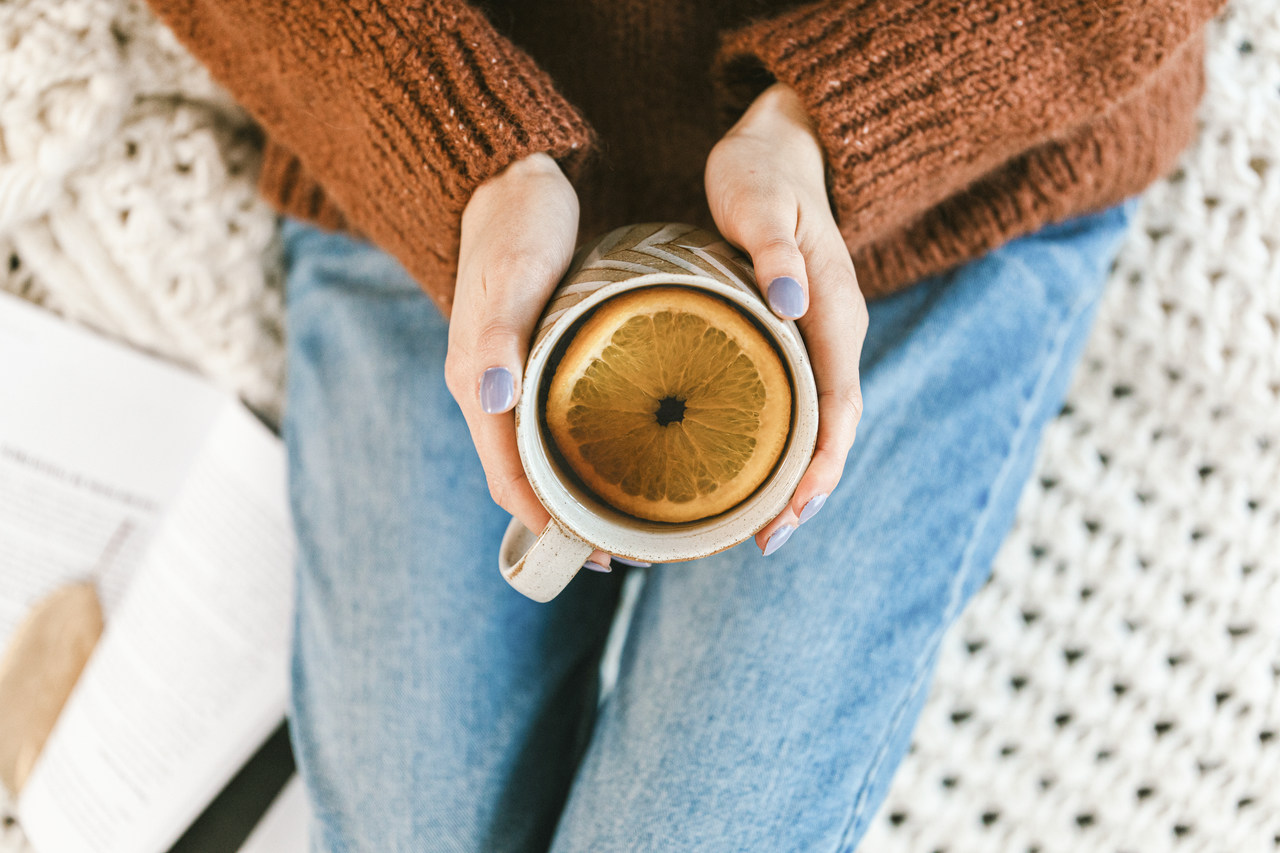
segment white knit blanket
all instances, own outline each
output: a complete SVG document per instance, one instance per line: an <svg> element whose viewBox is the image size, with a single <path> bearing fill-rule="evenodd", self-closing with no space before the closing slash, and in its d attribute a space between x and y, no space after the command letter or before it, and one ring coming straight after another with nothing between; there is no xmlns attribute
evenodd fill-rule
<svg viewBox="0 0 1280 853"><path fill-rule="evenodd" d="M139 0L19 0L0 4L0 276L0 285L76 320L201 371L270 415L279 412L283 372L281 287L274 215L255 193L257 147L251 123Z"/></svg>
<svg viewBox="0 0 1280 853"><path fill-rule="evenodd" d="M1210 32L1209 83L1199 139L1177 173L1148 192L1115 272L1065 412L1047 428L1034 477L993 575L949 636L911 751L861 849L875 853L1203 851L1274 852L1280 844L1280 15L1273 0L1236 0ZM254 195L255 143L250 123L140 4L129 0L14 0L0 4L0 278L0 285L84 323L200 370L271 417L280 412L282 370L280 268L273 215ZM0 826L0 853L25 850L18 825Z"/></svg>

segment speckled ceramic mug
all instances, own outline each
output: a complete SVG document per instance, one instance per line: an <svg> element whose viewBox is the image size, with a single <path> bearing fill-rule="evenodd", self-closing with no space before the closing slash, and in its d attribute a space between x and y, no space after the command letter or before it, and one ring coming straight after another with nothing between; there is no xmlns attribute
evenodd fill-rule
<svg viewBox="0 0 1280 853"><path fill-rule="evenodd" d="M550 601L567 585L595 549L631 560L654 563L682 561L717 553L751 538L786 507L814 452L818 420L818 399L811 366L797 327L773 314L759 292L749 261L720 236L685 224L659 223L622 227L579 249L539 323L524 371L522 396L515 410L518 449L529 483L552 519L539 536L513 518L500 546L499 567L512 587L535 601ZM756 322L780 353L792 386L792 413L789 436L780 458L765 481L744 501L717 516L686 523L666 523L643 520L616 510L585 489L557 458L542 414L554 360L581 320L605 300L630 290L659 285L679 285L706 290L733 303Z"/></svg>

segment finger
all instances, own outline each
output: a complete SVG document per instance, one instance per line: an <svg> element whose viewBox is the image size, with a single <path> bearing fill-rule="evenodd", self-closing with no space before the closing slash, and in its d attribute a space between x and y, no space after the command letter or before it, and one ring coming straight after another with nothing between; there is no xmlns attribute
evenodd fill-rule
<svg viewBox="0 0 1280 853"><path fill-rule="evenodd" d="M739 205L733 208L733 221L717 224L726 235L750 256L758 284L775 314L784 319L793 320L804 316L809 306L809 282L805 259L796 239L798 218L794 199L788 194L762 189L750 205Z"/></svg>
<svg viewBox="0 0 1280 853"><path fill-rule="evenodd" d="M811 255L816 273L822 276L822 285L815 299L815 311L799 323L813 366L818 395L819 425L814 455L793 496L791 508L797 518L806 521L813 517L839 482L863 412L859 364L868 321L867 310L848 251L842 240L836 237L824 241Z"/></svg>
<svg viewBox="0 0 1280 853"><path fill-rule="evenodd" d="M600 573L610 573L613 569L611 562L611 555L603 551L595 550L584 565L583 569Z"/></svg>
<svg viewBox="0 0 1280 853"><path fill-rule="evenodd" d="M804 316L809 306L809 288L804 259L796 242L794 228L788 234L785 222L773 222L768 229L761 229L766 236L744 247L752 259L757 279L773 312L783 319L793 320Z"/></svg>
<svg viewBox="0 0 1280 853"><path fill-rule="evenodd" d="M539 534L551 520L550 516L537 498L519 461L513 420L509 417L501 418L482 417L477 419L478 429L471 429L473 442L482 460L490 460L485 466L489 491L494 502L511 514L530 530ZM597 549L590 556L582 568L603 573L611 571L611 555ZM513 458L517 461L513 466L507 461Z"/></svg>
<svg viewBox="0 0 1280 853"><path fill-rule="evenodd" d="M529 177L526 169L512 198L508 198L501 182L474 196L463 217L458 278L450 326L445 371L447 383L465 417L494 501L534 532L541 532L549 519L527 480L518 454L513 409L520 400L523 368L533 328L551 291L569 263L577 221L576 197L555 175L535 172Z"/></svg>
<svg viewBox="0 0 1280 853"><path fill-rule="evenodd" d="M497 505L515 517L531 531L539 534L550 520L550 516L537 498L520 463L516 441L514 420L510 415L492 416L479 412L467 417L471 437L484 469L490 496Z"/></svg>
<svg viewBox="0 0 1280 853"><path fill-rule="evenodd" d="M770 556L783 546L791 537L798 528L799 523L789 506L785 510L756 535L755 540L764 557Z"/></svg>
<svg viewBox="0 0 1280 853"><path fill-rule="evenodd" d="M529 530L540 533L552 519L537 498L518 459L518 449L515 442L514 420L507 418L478 418L479 429L472 429L472 439L481 458L492 460L486 467L486 476L489 490L493 501L522 522ZM596 549L590 556L582 568L603 573L611 572L611 554ZM505 461L514 457L518 464L510 465Z"/></svg>
<svg viewBox="0 0 1280 853"><path fill-rule="evenodd" d="M757 534L756 541L762 552L774 553L798 527L815 516L839 482L861 418L863 407L860 382L859 361L867 327L867 311L848 251L837 231L823 238L807 255L808 266L817 285L813 292L813 310L799 323L814 370L818 394L819 424L815 452L786 509Z"/></svg>
<svg viewBox="0 0 1280 853"><path fill-rule="evenodd" d="M513 409L521 396L522 368L527 351L531 323L521 319L518 314L495 316L486 321L477 320L490 308L475 295L482 288L464 287L460 285L450 330L450 359L446 363L446 374L465 418L486 476L491 496L497 504L517 518L531 531L540 532L550 518L530 486L519 457ZM502 302L501 290L491 285L484 294Z"/></svg>
<svg viewBox="0 0 1280 853"><path fill-rule="evenodd" d="M484 414L497 415L512 411L521 396L523 367L534 328L548 297L568 266L571 253L568 241L560 241L564 244L551 254L541 245L487 247L487 254L460 273L449 334L449 353L454 371L467 373L474 389L474 401ZM468 376L457 376L459 385L468 381Z"/></svg>

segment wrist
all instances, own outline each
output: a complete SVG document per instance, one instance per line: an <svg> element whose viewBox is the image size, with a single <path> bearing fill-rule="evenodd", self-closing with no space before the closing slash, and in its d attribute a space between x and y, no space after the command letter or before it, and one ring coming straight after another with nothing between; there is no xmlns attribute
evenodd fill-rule
<svg viewBox="0 0 1280 853"><path fill-rule="evenodd" d="M546 152L534 152L510 163L504 170L493 177L530 177L563 176L563 172L556 161Z"/></svg>
<svg viewBox="0 0 1280 853"><path fill-rule="evenodd" d="M482 182L473 192L467 206L467 211L481 203L490 206L503 202L520 203L530 197L561 193L574 194L571 184L555 160L547 153L537 152L510 163L501 171Z"/></svg>
<svg viewBox="0 0 1280 853"><path fill-rule="evenodd" d="M778 82L771 85L758 95L729 133L767 136L773 138L801 137L810 140L820 148L816 125L808 114L799 96L794 89L784 83Z"/></svg>

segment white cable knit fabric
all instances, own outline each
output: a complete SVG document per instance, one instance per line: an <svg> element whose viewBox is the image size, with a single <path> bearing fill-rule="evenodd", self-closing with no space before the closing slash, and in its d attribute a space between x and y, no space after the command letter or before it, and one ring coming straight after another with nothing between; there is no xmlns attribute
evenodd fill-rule
<svg viewBox="0 0 1280 853"><path fill-rule="evenodd" d="M275 242L275 216L255 192L257 144L253 125L139 0L21 0L0 5L0 170L0 250L6 263L0 286L21 293L73 319L199 370L273 419L279 414L283 372L279 257Z"/></svg>
<svg viewBox="0 0 1280 853"><path fill-rule="evenodd" d="M1176 174L1149 191L1115 271L1066 409L1048 428L1033 477L990 580L948 636L913 746L860 849L869 853L1120 853L1154 851L1256 853L1280 849L1280 14L1273 0L1237 0L1210 29L1209 84L1199 139ZM279 411L282 366L280 276L272 215L253 194L255 145L250 125L138 2L123 0L19 0L0 7L0 285L84 323L196 367L272 416ZM17 825L0 826L0 853L25 850Z"/></svg>

